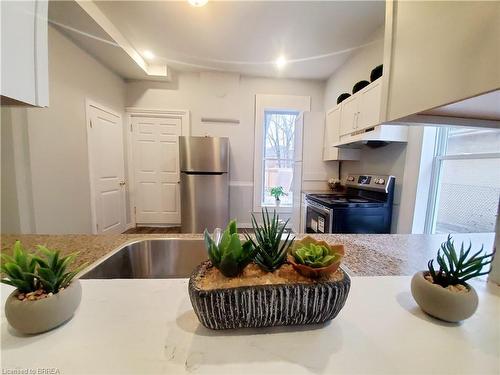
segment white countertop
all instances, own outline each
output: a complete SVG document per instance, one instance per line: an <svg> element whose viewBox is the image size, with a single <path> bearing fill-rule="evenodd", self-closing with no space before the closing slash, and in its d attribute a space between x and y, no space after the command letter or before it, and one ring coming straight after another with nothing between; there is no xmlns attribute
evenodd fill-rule
<svg viewBox="0 0 500 375"><path fill-rule="evenodd" d="M351 290L346 305L337 318L327 325L303 327L280 327L245 330L211 331L200 325L191 307L187 291L187 280L82 280L83 294L82 303L71 321L55 330L36 336L20 337L8 326L3 311L4 302L12 288L2 285L2 318L1 327L2 373L15 369L47 369L64 374L106 374L193 373L232 374L302 373L319 374L343 373L374 374L428 373L447 374L500 374L500 287L480 281L474 283L480 299L479 309L473 317L459 325L445 323L430 318L418 308L409 291L410 277L391 276L387 277L353 277Z"/></svg>

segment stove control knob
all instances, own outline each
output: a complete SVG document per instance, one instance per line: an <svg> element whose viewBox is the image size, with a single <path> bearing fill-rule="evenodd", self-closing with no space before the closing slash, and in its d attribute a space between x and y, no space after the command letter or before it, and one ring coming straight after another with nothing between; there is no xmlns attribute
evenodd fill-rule
<svg viewBox="0 0 500 375"><path fill-rule="evenodd" d="M385 179L380 178L378 181L379 184L385 184Z"/></svg>
<svg viewBox="0 0 500 375"><path fill-rule="evenodd" d="M354 177L352 176L350 176L346 179L349 181L354 181Z"/></svg>

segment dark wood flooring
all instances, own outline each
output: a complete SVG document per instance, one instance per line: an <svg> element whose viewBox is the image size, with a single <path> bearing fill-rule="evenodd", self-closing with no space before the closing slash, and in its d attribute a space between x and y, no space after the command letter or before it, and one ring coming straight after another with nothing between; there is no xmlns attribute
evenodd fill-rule
<svg viewBox="0 0 500 375"><path fill-rule="evenodd" d="M180 233L180 227L151 227L142 226L138 227L132 228L122 233L124 234L165 234ZM251 233L255 232L251 228L247 229L238 228L238 233L244 233L246 232Z"/></svg>
<svg viewBox="0 0 500 375"><path fill-rule="evenodd" d="M123 232L123 234L163 234L180 233L180 227L145 227L139 226L141 227L137 227L126 230L128 231Z"/></svg>

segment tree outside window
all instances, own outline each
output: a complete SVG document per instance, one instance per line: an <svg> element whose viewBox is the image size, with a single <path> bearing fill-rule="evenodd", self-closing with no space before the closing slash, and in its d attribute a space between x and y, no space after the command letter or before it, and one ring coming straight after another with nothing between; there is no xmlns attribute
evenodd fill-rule
<svg viewBox="0 0 500 375"><path fill-rule="evenodd" d="M267 206L271 206L275 204L275 200L270 193L271 188L281 186L287 195L281 198L281 206L291 206L293 201L291 188L293 177L295 121L298 114L293 112L266 111L265 115L264 144L262 200L262 205Z"/></svg>

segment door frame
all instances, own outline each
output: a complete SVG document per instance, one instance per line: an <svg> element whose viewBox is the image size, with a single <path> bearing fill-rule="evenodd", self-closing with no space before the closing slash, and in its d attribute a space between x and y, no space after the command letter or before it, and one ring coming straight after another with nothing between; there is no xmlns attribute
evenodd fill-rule
<svg viewBox="0 0 500 375"><path fill-rule="evenodd" d="M91 99L85 98L86 133L87 147L87 157L89 168L90 203L91 213L91 224L92 234L98 234L97 225L97 216L96 201L95 186L93 166L92 143L92 138L90 133L91 125L91 106L117 117L122 126L122 135L123 133L123 116L122 114ZM128 227L126 221L126 195L124 192L124 205L122 211L122 217L125 231ZM123 153L123 163L125 160L125 153ZM124 180L125 178L125 163L124 164ZM122 147L123 149L123 142Z"/></svg>
<svg viewBox="0 0 500 375"><path fill-rule="evenodd" d="M182 136L187 136L191 135L191 131L190 114L189 110L174 110L132 107L126 107L125 109L127 125L126 137L125 141L127 146L127 150L126 154L127 162L129 201L130 218L131 222L126 224L129 227L135 227L137 223L136 218L135 205L136 199L135 178L134 165L133 136L132 117L150 117L173 118L181 120L181 132Z"/></svg>

